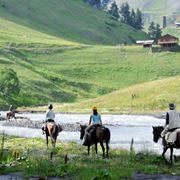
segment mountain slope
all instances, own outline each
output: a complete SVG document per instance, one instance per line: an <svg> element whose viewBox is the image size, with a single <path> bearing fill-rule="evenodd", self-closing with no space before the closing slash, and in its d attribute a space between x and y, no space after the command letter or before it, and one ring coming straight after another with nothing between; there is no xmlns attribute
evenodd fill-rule
<svg viewBox="0 0 180 180"><path fill-rule="evenodd" d="M19 104L17 105L42 104L50 102L57 102L61 103L70 102L78 102L97 97L111 92L115 90L122 89L129 86L163 78L180 75L180 68L179 53L164 52L153 54L149 52L149 50L142 47L130 46L117 46L113 47L105 46L73 46L75 45L70 46L39 44L10 44L6 47L0 48L0 70L8 67L13 69L16 71L20 81L22 93L16 100ZM4 107L4 102L0 103L0 107Z"/></svg>
<svg viewBox="0 0 180 180"><path fill-rule="evenodd" d="M18 24L29 27L32 29L70 41L93 44L108 44L129 43L134 42L138 39L143 39L148 38L146 34L140 31L136 31L136 30L126 25L121 23L114 20L110 16L105 13L93 8L85 3L81 0L55 0L51 1L47 0L8 0L0 0L0 17Z"/></svg>
<svg viewBox="0 0 180 180"><path fill-rule="evenodd" d="M69 104L58 106L62 110L60 111L83 112L89 112L91 107L95 105L97 106L100 112L107 113L142 113L160 111L165 110L167 107L169 102L176 102L179 108L180 100L179 101L180 92L180 76L176 76L178 77L169 78L136 85L128 87L94 99L86 101L72 105L67 105Z"/></svg>
<svg viewBox="0 0 180 180"><path fill-rule="evenodd" d="M178 20L180 15L180 1L178 0L116 0L119 6L124 2L128 2L132 8L140 8L145 15L145 18L146 22L144 22L150 24L150 21L153 21L162 25L162 17L166 15L169 23L174 23L174 21Z"/></svg>

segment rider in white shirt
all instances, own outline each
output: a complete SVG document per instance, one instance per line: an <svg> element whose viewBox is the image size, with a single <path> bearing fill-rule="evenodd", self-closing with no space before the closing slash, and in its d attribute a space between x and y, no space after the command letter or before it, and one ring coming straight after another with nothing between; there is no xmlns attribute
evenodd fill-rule
<svg viewBox="0 0 180 180"><path fill-rule="evenodd" d="M51 103L48 108L49 109L46 113L46 118L45 122L42 127L43 134L46 130L47 124L47 123L51 122L55 122L55 114L52 109L53 109L53 105Z"/></svg>
<svg viewBox="0 0 180 180"><path fill-rule="evenodd" d="M55 114L52 109L53 109L53 107L51 103L48 108L50 109L46 112L46 122L54 122L55 118Z"/></svg>
<svg viewBox="0 0 180 180"><path fill-rule="evenodd" d="M166 117L166 122L165 127L162 133L161 134L162 138L163 137L168 133L166 132L172 132L177 129L180 128L180 114L176 109L176 107L174 103L170 103L169 106L170 111L167 112Z"/></svg>

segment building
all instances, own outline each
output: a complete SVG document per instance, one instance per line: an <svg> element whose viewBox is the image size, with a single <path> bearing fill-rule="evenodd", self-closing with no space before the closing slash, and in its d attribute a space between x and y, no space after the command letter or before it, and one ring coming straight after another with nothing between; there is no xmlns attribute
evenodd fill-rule
<svg viewBox="0 0 180 180"><path fill-rule="evenodd" d="M179 42L179 39L176 37L169 34L167 34L158 39L158 45L160 45L162 47L166 47L166 48L178 46Z"/></svg>
<svg viewBox="0 0 180 180"><path fill-rule="evenodd" d="M176 24L176 27L180 27L180 23L178 22L174 23Z"/></svg>
<svg viewBox="0 0 180 180"><path fill-rule="evenodd" d="M142 45L143 45L144 48L148 48L152 47L152 45L154 42L154 40L139 40L135 42L137 43L135 44Z"/></svg>

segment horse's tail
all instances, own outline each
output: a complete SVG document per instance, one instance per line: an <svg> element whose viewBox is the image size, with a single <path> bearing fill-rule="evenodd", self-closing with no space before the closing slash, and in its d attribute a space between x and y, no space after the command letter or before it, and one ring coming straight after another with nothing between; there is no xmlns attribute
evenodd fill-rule
<svg viewBox="0 0 180 180"><path fill-rule="evenodd" d="M180 132L177 133L177 138L176 142L177 148L180 148Z"/></svg>
<svg viewBox="0 0 180 180"><path fill-rule="evenodd" d="M109 144L111 136L110 130L107 128L105 128L105 142Z"/></svg>

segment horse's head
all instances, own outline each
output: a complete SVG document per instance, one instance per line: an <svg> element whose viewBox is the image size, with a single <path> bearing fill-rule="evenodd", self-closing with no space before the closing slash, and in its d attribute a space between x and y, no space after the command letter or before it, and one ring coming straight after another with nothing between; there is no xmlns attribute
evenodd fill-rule
<svg viewBox="0 0 180 180"><path fill-rule="evenodd" d="M156 144L157 143L161 135L162 130L163 132L164 127L162 126L154 126L153 129L153 140Z"/></svg>
<svg viewBox="0 0 180 180"><path fill-rule="evenodd" d="M85 125L80 125L80 139L82 140L85 134L85 129L88 127Z"/></svg>

